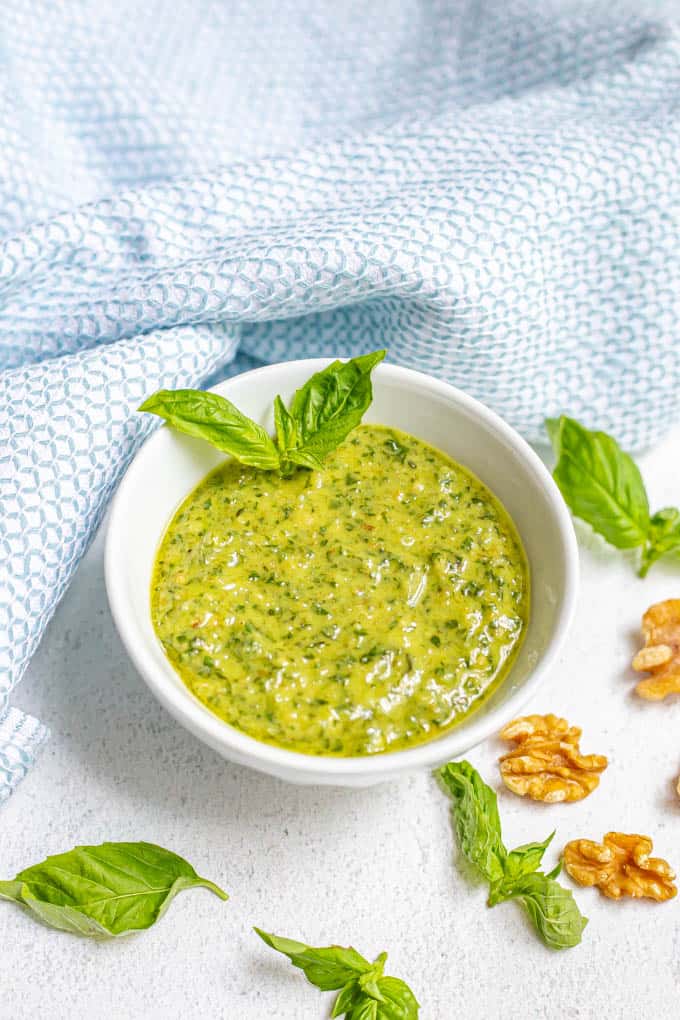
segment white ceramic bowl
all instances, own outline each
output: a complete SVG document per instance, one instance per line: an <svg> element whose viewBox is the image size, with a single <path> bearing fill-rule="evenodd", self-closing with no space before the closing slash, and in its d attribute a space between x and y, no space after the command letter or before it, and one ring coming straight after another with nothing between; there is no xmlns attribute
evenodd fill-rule
<svg viewBox="0 0 680 1020"><path fill-rule="evenodd" d="M459 726L435 740L410 749L368 757L340 758L309 756L261 743L221 721L191 694L170 665L153 630L150 614L150 580L158 543L179 502L225 457L206 443L162 427L145 442L126 473L111 507L106 550L106 583L112 613L122 639L136 667L157 698L184 727L228 759L295 783L366 786L407 771L436 765L459 756L495 732L515 715L537 690L553 664L571 621L577 589L578 555L572 524L564 503L548 471L530 446L493 412L456 388L423 374L384 363L373 372L374 400L364 420L400 428L438 447L472 470L499 497L515 521L531 565L532 603L529 626L517 661L498 691ZM324 359L297 361L269 366L235 377L214 388L267 428L273 429L272 400L278 392L287 401L309 376L329 362Z"/></svg>

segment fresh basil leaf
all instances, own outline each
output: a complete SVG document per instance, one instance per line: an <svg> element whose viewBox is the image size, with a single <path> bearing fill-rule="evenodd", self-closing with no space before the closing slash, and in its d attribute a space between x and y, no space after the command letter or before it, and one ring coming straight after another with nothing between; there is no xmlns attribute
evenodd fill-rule
<svg viewBox="0 0 680 1020"><path fill-rule="evenodd" d="M419 1013L419 1005L415 997L407 984L399 979L391 977L383 977L378 980L376 988L381 998L367 994L354 999L347 1014L347 1020L417 1020ZM339 1012L332 1015L339 1016Z"/></svg>
<svg viewBox="0 0 680 1020"><path fill-rule="evenodd" d="M358 983L360 990L367 996L374 999L379 1002L383 1002L384 1000L378 984L377 978L371 974L365 974L360 977Z"/></svg>
<svg viewBox="0 0 680 1020"><path fill-rule="evenodd" d="M383 974L384 966L387 958L387 954L383 952L376 959L369 970L361 975L358 980L358 985L362 992L379 1002L383 1002L383 997L380 991L378 983Z"/></svg>
<svg viewBox="0 0 680 1020"><path fill-rule="evenodd" d="M466 761L449 763L438 770L438 776L453 800L452 812L459 845L465 857L476 866L487 881L493 883L501 881L504 874L504 864L507 853L502 841L500 820L495 792L482 781L480 774Z"/></svg>
<svg viewBox="0 0 680 1020"><path fill-rule="evenodd" d="M365 995L360 988L357 979L347 983L340 991L335 1001L331 1015L331 1020L349 1013L361 1002L365 999Z"/></svg>
<svg viewBox="0 0 680 1020"><path fill-rule="evenodd" d="M346 1020L378 1020L379 1015L378 1011L379 1007L379 1003L374 999L364 996L362 996L353 1006L351 1010L347 1015Z"/></svg>
<svg viewBox="0 0 680 1020"><path fill-rule="evenodd" d="M298 466L307 468L311 470L320 470L323 466L323 461L326 455L334 450L346 437L346 435L339 435L336 442L328 436L326 441L323 445L318 444L314 447L310 444L287 451L290 462Z"/></svg>
<svg viewBox="0 0 680 1020"><path fill-rule="evenodd" d="M399 978L386 976L379 979L377 983L382 998L378 1005L377 1020L417 1020L419 1012L419 1004L409 986Z"/></svg>
<svg viewBox="0 0 680 1020"><path fill-rule="evenodd" d="M654 562L666 555L680 555L680 510L673 508L665 508L652 515L650 522L649 539L642 553L639 575L644 578Z"/></svg>
<svg viewBox="0 0 680 1020"><path fill-rule="evenodd" d="M560 864L547 875L537 870L555 833L541 843L527 843L508 853L503 843L496 796L470 764L465 762L450 763L439 770L437 774L454 801L453 814L458 840L464 855L482 872L490 886L488 905L493 906L510 899L518 899L523 903L539 934L547 945L553 948L566 948L579 943L586 921L580 913L571 893L560 886L555 880L560 870Z"/></svg>
<svg viewBox="0 0 680 1020"><path fill-rule="evenodd" d="M508 898L519 899L523 904L534 926L546 945L553 949L562 949L574 947L580 943L587 920L580 912L571 892L560 885L553 877L536 872L522 877L508 894Z"/></svg>
<svg viewBox="0 0 680 1020"><path fill-rule="evenodd" d="M642 546L647 539L650 527L650 516L647 494L637 465L612 437L603 432L589 431L573 419L564 416L559 419L558 430L551 426L556 443L558 459L554 472L554 477L566 502L575 515L588 523L612 545L624 549Z"/></svg>
<svg viewBox="0 0 680 1020"><path fill-rule="evenodd" d="M547 848L555 835L554 831L541 843L531 843L520 846L508 853L504 863L504 868L502 880L491 885L488 905L494 906L508 898L507 891L516 885L518 881L524 877L537 871Z"/></svg>
<svg viewBox="0 0 680 1020"><path fill-rule="evenodd" d="M530 843L522 845L514 849L509 853L505 862L504 873L505 881L513 881L525 875L531 874L539 868L545 852L555 835L554 830L542 843Z"/></svg>
<svg viewBox="0 0 680 1020"><path fill-rule="evenodd" d="M264 470L278 469L280 465L280 456L273 441L263 427L243 414L226 398L217 394L198 390L182 389L174 391L160 390L147 399L137 410L155 414L167 421L169 425L186 434L206 440L218 449L231 455L242 463Z"/></svg>
<svg viewBox="0 0 680 1020"><path fill-rule="evenodd" d="M280 396L277 395L274 402L274 412L276 433L279 450L282 460L286 457L288 450L294 447L297 442L297 427L294 419L285 406Z"/></svg>
<svg viewBox="0 0 680 1020"><path fill-rule="evenodd" d="M303 971L310 982L320 989L325 991L341 989L349 982L355 980L362 974L371 970L371 964L354 949L335 946L324 948L314 948L299 942L267 933L256 927L255 931L268 946L287 956L294 965Z"/></svg>
<svg viewBox="0 0 680 1020"><path fill-rule="evenodd" d="M554 473L555 479L568 505L574 514L587 522L613 546L625 549L640 548L639 576L644 577L654 562L666 555L680 556L680 509L665 508L650 516L647 494L639 471L633 459L621 449L613 438L602 432L591 432L572 419L564 416L559 419L546 419L545 426L558 458Z"/></svg>
<svg viewBox="0 0 680 1020"><path fill-rule="evenodd" d="M365 383L370 381L370 374L373 368L383 360L386 354L385 349L353 358L345 362L336 360L314 375L294 394L290 409L291 414L299 424L303 440L319 431L320 427L339 414L356 406L357 400L364 392Z"/></svg>
<svg viewBox="0 0 680 1020"><path fill-rule="evenodd" d="M321 371L312 376L294 395L290 409L297 431L296 444L286 449L290 460L299 465L311 468L318 468L327 454L337 447L360 422L372 399L371 371L385 357L386 351L381 350L343 362L335 361Z"/></svg>
<svg viewBox="0 0 680 1020"><path fill-rule="evenodd" d="M651 541L656 545L669 551L675 551L676 544L680 541L680 509L667 507L656 512L651 519Z"/></svg>
<svg viewBox="0 0 680 1020"><path fill-rule="evenodd" d="M304 972L308 980L322 990L340 990L332 1011L333 1018L345 1015L348 1020L418 1020L418 1003L407 985L400 979L382 976L387 954L382 952L372 964L352 948L333 946L325 948L315 948L296 941L276 936L255 928L256 932L268 946L287 956L293 964Z"/></svg>
<svg viewBox="0 0 680 1020"><path fill-rule="evenodd" d="M68 852L48 857L45 861L21 871L14 881L0 882L0 896L18 903L48 925L72 933L97 938L113 937L148 928L160 918L176 894L184 889L204 886L226 901L227 894L213 883L198 876L192 866L180 856L153 844L140 843L105 843L98 846L79 846Z"/></svg>

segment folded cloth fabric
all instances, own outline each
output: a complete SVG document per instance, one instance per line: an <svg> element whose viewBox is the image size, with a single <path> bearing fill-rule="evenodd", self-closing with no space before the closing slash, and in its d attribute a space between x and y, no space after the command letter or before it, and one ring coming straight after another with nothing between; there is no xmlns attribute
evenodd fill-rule
<svg viewBox="0 0 680 1020"><path fill-rule="evenodd" d="M6 0L0 78L0 465L0 621L0 799L6 797L29 767L46 730L9 705L9 698L102 516L113 488L150 425L134 408L157 387L198 386L216 373L239 369L244 355L263 361L325 353L351 354L386 345L393 360L441 375L491 405L534 441L540 439L543 416L564 411L614 432L632 448L651 443L680 413L679 274L680 16L676 3L545 0L306 2L224 4L201 0L100 0L95 4L54 4L49 0Z"/></svg>

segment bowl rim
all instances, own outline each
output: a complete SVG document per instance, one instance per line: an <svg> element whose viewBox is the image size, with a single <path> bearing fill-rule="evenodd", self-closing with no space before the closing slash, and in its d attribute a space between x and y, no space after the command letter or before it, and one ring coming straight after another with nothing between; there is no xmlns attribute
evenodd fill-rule
<svg viewBox="0 0 680 1020"><path fill-rule="evenodd" d="M133 457L111 502L105 546L105 582L110 609L120 638L138 672L157 699L177 721L204 742L228 758L255 769L286 778L342 784L342 780L383 778L437 764L465 753L496 732L532 698L551 669L566 638L575 611L579 576L579 559L577 541L569 511L547 467L524 438L491 409L459 388L425 373L384 361L372 375L453 401L482 422L489 431L510 445L544 492L559 529L564 565L564 592L551 639L544 652L520 688L497 707L476 717L474 711L464 725L414 747L374 755L347 757L312 755L277 747L246 735L212 713L187 688L180 690L158 669L145 639L138 633L133 611L127 599L125 575L121 566L126 517L125 503L146 463L153 460L165 427L161 426L146 438ZM224 394L234 380L248 384L291 367L308 369L310 375L328 365L334 358L295 359L271 364L231 377L209 389Z"/></svg>

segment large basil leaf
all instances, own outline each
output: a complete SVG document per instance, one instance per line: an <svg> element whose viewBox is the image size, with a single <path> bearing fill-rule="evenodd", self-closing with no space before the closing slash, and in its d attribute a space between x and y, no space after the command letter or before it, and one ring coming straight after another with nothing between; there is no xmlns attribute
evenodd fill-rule
<svg viewBox="0 0 680 1020"><path fill-rule="evenodd" d="M482 779L478 772L466 761L448 763L438 771L438 776L453 800L452 812L459 845L465 857L476 866L489 883L502 881L506 851L502 841L500 820L495 792Z"/></svg>
<svg viewBox="0 0 680 1020"><path fill-rule="evenodd" d="M372 399L371 370L385 358L386 351L381 350L343 362L336 361L314 375L295 393L290 408L290 414L295 423L296 433L294 443L287 446L284 452L292 462L310 468L319 468L325 456L339 445L360 422Z"/></svg>
<svg viewBox="0 0 680 1020"><path fill-rule="evenodd" d="M72 933L97 938L118 936L150 927L161 917L176 894L182 890L201 886L209 889L222 899L227 899L226 893L209 880L199 877L191 865L179 856L154 844L140 843L105 843L98 846L80 846L66 853L48 857L44 862L21 871L14 881L0 882L0 897L17 902L49 926Z"/></svg>
<svg viewBox="0 0 680 1020"><path fill-rule="evenodd" d="M218 394L190 389L174 391L161 390L152 395L140 406L139 410L158 415L179 431L206 440L218 449L231 455L244 464L265 470L279 469L280 459L276 446L264 428L243 414L228 400Z"/></svg>
<svg viewBox="0 0 680 1020"><path fill-rule="evenodd" d="M623 451L615 440L604 432L591 432L573 419L563 416L556 422L551 420L546 424L558 458L553 474L567 504L575 515L585 521L615 547L624 549L643 546L648 538L650 527L650 515L647 493L638 468L633 459Z"/></svg>
<svg viewBox="0 0 680 1020"><path fill-rule="evenodd" d="M571 892L560 885L554 878L555 871L550 876L538 872L521 877L507 897L518 899L523 903L534 926L547 946L553 949L562 949L574 947L580 943L587 920L580 912Z"/></svg>

